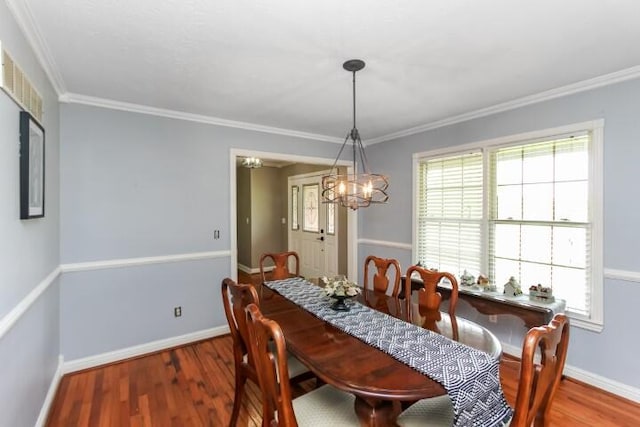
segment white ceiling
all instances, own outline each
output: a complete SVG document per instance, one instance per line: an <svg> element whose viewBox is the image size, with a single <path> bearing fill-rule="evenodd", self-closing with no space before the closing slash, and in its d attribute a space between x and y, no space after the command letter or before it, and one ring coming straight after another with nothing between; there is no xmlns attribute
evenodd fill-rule
<svg viewBox="0 0 640 427"><path fill-rule="evenodd" d="M334 0L312 1L288 0L6 0L35 47L63 100L120 105L127 103L226 120L328 136L342 139L351 126L351 75L341 68L345 59L360 58L368 64L357 76L358 124L363 140L380 140L408 129L429 127L452 120L540 99L541 91L550 96L640 75L640 1L634 0L483 0L432 1L422 0Z"/></svg>

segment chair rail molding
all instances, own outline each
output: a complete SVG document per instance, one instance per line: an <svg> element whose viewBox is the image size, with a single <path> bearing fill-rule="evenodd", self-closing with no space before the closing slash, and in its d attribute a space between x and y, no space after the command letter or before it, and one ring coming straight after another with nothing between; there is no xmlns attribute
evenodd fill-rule
<svg viewBox="0 0 640 427"><path fill-rule="evenodd" d="M363 244L367 245L380 246L398 249L408 250L411 251L412 249L412 244L382 240L378 240L363 238L358 239L358 245Z"/></svg>
<svg viewBox="0 0 640 427"><path fill-rule="evenodd" d="M32 305L47 289L58 277L61 272L60 266L58 266L34 288L11 310L0 320L0 339L5 335L22 316L23 314L27 312Z"/></svg>
<svg viewBox="0 0 640 427"><path fill-rule="evenodd" d="M616 269L604 268L604 277L607 279L614 279L633 282L640 283L640 272L636 271L632 271Z"/></svg>
<svg viewBox="0 0 640 427"><path fill-rule="evenodd" d="M83 262L77 263L61 264L60 268L63 273L70 272L96 270L112 268L118 268L143 265L165 263L186 261L207 259L224 258L231 256L231 250L225 250L221 251L197 252L192 253L176 254L159 256L130 258Z"/></svg>

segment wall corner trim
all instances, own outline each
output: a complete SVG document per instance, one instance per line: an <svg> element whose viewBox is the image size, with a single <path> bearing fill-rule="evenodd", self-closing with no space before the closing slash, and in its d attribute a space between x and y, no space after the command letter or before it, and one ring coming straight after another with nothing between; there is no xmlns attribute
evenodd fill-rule
<svg viewBox="0 0 640 427"><path fill-rule="evenodd" d="M58 266L23 298L19 303L0 320L0 339L7 333L20 318L23 314L27 312L31 306L47 289L57 278L61 272L60 266Z"/></svg>
<svg viewBox="0 0 640 427"><path fill-rule="evenodd" d="M61 380L63 374L62 372L64 361L63 355L59 355L58 365L51 382L48 390L43 404L37 420L36 419L35 427L44 427L46 423L47 419Z"/></svg>

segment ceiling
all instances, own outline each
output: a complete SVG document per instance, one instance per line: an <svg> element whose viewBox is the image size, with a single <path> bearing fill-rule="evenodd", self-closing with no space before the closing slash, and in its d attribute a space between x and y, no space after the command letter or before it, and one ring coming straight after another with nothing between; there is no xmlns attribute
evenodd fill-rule
<svg viewBox="0 0 640 427"><path fill-rule="evenodd" d="M357 125L366 144L391 137L612 82L640 76L640 3L636 0L540 0L536 1L490 0L427 1L423 0L325 0L321 1L267 0L7 0L63 100L126 108L155 109L160 113L173 112L235 126L257 126L269 131L287 130L326 140L341 140L352 126L351 74L342 69L343 61L358 57L368 64L357 75Z"/></svg>

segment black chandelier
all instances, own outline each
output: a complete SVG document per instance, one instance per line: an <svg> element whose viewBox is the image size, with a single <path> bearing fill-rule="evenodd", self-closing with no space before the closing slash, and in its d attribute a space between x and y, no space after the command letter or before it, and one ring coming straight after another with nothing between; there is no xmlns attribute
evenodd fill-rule
<svg viewBox="0 0 640 427"><path fill-rule="evenodd" d="M365 65L363 60L353 59L343 63L343 68L353 73L353 127L347 134L340 150L328 175L322 177L322 197L324 203L335 203L355 210L361 207L366 207L372 204L385 203L389 200L386 191L388 187L388 178L380 174L374 174L370 172L363 144L356 126L356 72L363 69ZM349 139L352 143L353 157L353 168L352 173L340 174L336 166ZM358 174L357 161L358 155L360 159L361 171Z"/></svg>

